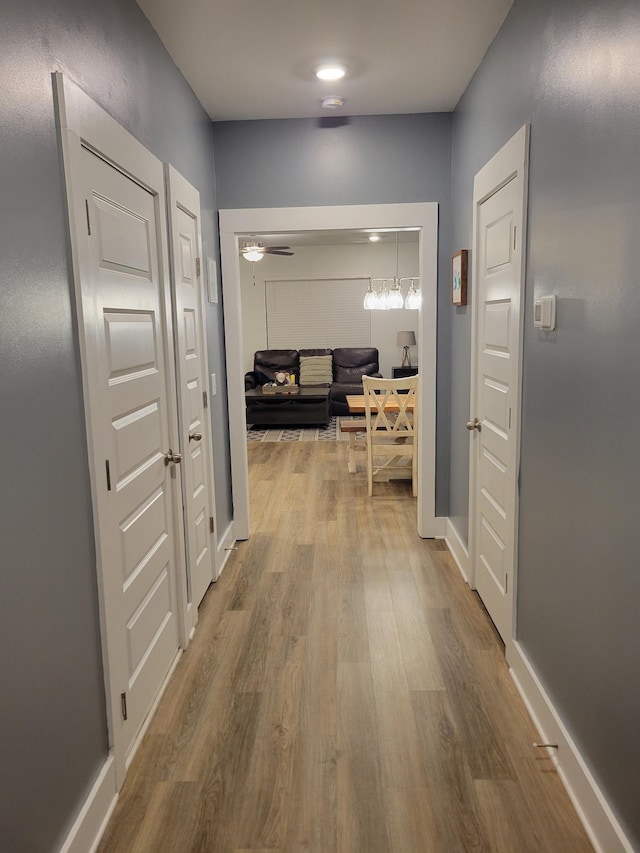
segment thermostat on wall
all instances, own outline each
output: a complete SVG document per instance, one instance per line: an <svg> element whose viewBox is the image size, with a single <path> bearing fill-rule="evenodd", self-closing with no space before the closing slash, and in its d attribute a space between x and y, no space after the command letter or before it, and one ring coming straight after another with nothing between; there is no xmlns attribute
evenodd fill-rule
<svg viewBox="0 0 640 853"><path fill-rule="evenodd" d="M551 331L555 329L556 323L556 295L552 295L542 297L534 302L534 326L545 331Z"/></svg>

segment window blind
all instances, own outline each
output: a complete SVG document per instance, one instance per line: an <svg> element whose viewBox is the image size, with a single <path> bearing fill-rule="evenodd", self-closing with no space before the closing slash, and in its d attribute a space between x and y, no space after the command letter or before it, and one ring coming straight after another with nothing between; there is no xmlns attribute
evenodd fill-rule
<svg viewBox="0 0 640 853"><path fill-rule="evenodd" d="M266 281L267 344L269 349L297 349L371 346L371 329L370 312L363 309L363 300L368 284L368 278L344 279Z"/></svg>

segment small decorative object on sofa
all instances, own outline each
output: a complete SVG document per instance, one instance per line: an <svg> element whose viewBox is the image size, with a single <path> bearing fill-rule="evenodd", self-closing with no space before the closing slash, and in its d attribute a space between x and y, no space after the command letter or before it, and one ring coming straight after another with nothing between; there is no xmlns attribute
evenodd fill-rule
<svg viewBox="0 0 640 853"><path fill-rule="evenodd" d="M347 395L362 394L362 375L368 375L380 377L378 348L370 347L344 347L335 349L267 350L256 351L254 355L254 369L245 375L245 390L251 390L260 387L265 388L266 384L275 382L276 373L284 371L299 377L299 388L325 387L329 386L330 411L332 415L349 415L349 410L346 400ZM310 375L307 369L303 372L301 368L305 365L312 368Z"/></svg>

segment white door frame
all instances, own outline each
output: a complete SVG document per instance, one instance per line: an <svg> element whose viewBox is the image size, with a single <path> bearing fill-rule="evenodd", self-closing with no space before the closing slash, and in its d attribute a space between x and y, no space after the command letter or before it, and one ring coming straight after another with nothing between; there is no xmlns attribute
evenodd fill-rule
<svg viewBox="0 0 640 853"><path fill-rule="evenodd" d="M221 260L225 326L234 522L235 539L247 539L250 533L248 467L244 389L244 368L242 330L242 314L238 236L261 233L333 230L420 227L419 254L419 271L422 301L418 322L419 326L418 359L421 380L420 397L420 415L421 433L419 442L417 532L423 539L443 535L445 519L435 516L437 300L437 267L438 203L408 203L396 204L288 208L230 209L220 211Z"/></svg>
<svg viewBox="0 0 640 853"><path fill-rule="evenodd" d="M85 302L90 305L91 293L83 294L83 271L88 266L89 256L86 244L86 219L82 175L82 146L87 147L149 191L154 197L157 219L157 238L159 250L159 275L164 284L164 317L166 336L168 398L170 402L169 427L171 446L178 447L179 441L175 391L176 385L172 324L171 291L169 279L164 172L163 164L78 87L61 73L55 73L54 80L58 126L61 139L70 227L71 249L78 321L78 339L81 358L93 519L96 539L96 560L103 663L110 748L115 762L115 780L118 788L123 784L127 764L131 761L159 698L173 670L172 666L128 755L122 736L120 686L122 681L118 651L122 641L114 634L113 625L118 623L112 617L117 602L104 570L106 553L103 518L107 516L105 507L105 462L101 446L93 438L99 434L100 413L96 411L92 389L93 363L88 341L96 337L95 316L91 310L85 312ZM188 644L185 556L180 475L178 471L172 480L174 515L176 585L178 600L178 628L180 644L184 648Z"/></svg>
<svg viewBox="0 0 640 853"><path fill-rule="evenodd" d="M513 423L516 462L510 493L507 497L507 504L511 507L513 520L512 553L507 555L512 568L511 580L512 584L513 608L510 637L503 637L507 648L515 638L517 586L518 480L520 456L522 386L522 360L524 331L527 201L530 127L527 123L490 160L475 176L473 193L472 294L471 380L470 385L470 421L476 416L478 395L477 382L478 360L476 351L479 337L478 327L480 314L479 293L475 284L479 279L479 247L480 207L490 197L517 176L522 176L516 223L520 238L518 246L520 257L518 266L519 276L520 308L518 330L518 339L513 348L515 366L516 384L514 388ZM476 519L477 502L476 497L478 460L475 451L476 431L470 433L469 484L469 585L476 589L477 540Z"/></svg>

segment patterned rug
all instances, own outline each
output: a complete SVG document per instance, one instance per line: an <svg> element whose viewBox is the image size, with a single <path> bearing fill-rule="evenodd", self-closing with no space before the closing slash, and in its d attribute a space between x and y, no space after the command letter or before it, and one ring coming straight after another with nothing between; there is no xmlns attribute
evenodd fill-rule
<svg viewBox="0 0 640 853"><path fill-rule="evenodd" d="M333 416L327 428L317 427L283 428L266 428L262 426L247 426L247 441L252 442L273 442L284 441L289 442L346 440L347 434L341 433L339 428L340 418Z"/></svg>

